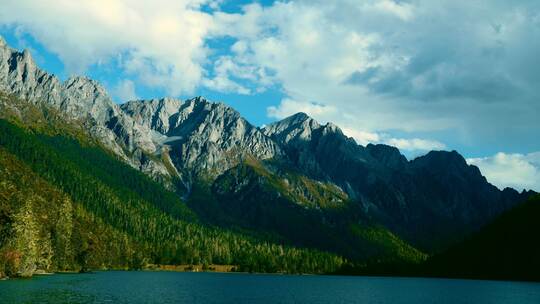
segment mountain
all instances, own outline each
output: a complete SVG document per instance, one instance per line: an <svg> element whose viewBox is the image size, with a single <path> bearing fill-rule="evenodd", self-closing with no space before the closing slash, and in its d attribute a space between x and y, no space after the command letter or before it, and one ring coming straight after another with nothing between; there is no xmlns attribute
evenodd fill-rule
<svg viewBox="0 0 540 304"><path fill-rule="evenodd" d="M492 218L526 198L530 193L519 193L511 188L501 191L487 182L477 167L467 164L464 158L456 152L432 151L425 155L409 161L394 147L370 144L366 147L359 145L352 139L345 136L339 128L331 123L320 125L304 113L300 113L263 128L263 132L281 145L286 153L290 162L294 166L309 176L332 183L344 190L351 199L359 202L365 214L394 231L416 246L428 251L436 250L480 227Z"/></svg>
<svg viewBox="0 0 540 304"><path fill-rule="evenodd" d="M114 103L100 83L84 77L73 77L63 82L37 67L28 51L20 52L9 47L0 39L0 119L6 131L0 135L0 147L25 170L43 180L44 187L28 184L34 189L51 189L70 199L73 206L83 205L90 217L84 224L102 222L105 230L114 231L111 242L132 238L134 245L126 246L142 253L134 260L158 263L234 263L250 270L322 272L337 268L345 260L355 263L405 262L420 263L432 254L443 251L478 230L500 214L519 204L534 193L509 189L501 191L487 181L478 168L467 164L464 158L455 151L434 151L409 161L396 148L385 145L359 145L332 123L321 124L302 112L261 128L252 125L231 107L199 97L186 100L168 98L129 101L120 105ZM129 265L134 257L114 258L104 256L94 257L88 267ZM18 211L11 196L5 200L5 221L0 223L1 229L10 226ZM300 255L311 261L309 267L290 268ZM94 240L100 254L109 250L105 241ZM3 247L13 245L12 237L4 237ZM93 194L100 196L99 205L92 205ZM24 197L24 187L14 185L15 189ZM95 233L82 227L81 234ZM145 232L141 223L153 228ZM73 221L81 221L80 217L71 215ZM86 267L84 263L73 263L78 267ZM38 208L36 216L45 211ZM46 152L36 154L32 149Z"/></svg>
<svg viewBox="0 0 540 304"><path fill-rule="evenodd" d="M28 51L19 52L6 45L0 37L0 91L15 95L34 104L42 104L61 111L68 118L81 121L91 134L131 165L157 178L168 177L169 173L163 164L145 156L156 151L156 145L152 140L150 130L142 125L136 124L131 117L125 115L118 105L114 103L105 90L99 83L85 77L72 77L63 82L53 75L49 74L38 68Z"/></svg>
<svg viewBox="0 0 540 304"><path fill-rule="evenodd" d="M318 251L284 246L275 240L254 234L221 229L202 224L177 195L126 164L109 151L105 149L74 122L65 120L52 110L48 111L26 104L19 113L24 119L5 116L5 111L0 112L0 201L0 276L29 276L38 271L102 269L138 269L149 264L230 264L242 271L323 273L336 271L344 261L341 257ZM14 104L26 102L0 94L0 100Z"/></svg>
<svg viewBox="0 0 540 304"><path fill-rule="evenodd" d="M443 253L435 256L430 259L425 267L428 274L440 276L455 277L526 280L540 281L540 246L536 238L540 232L540 196L536 195L526 202L507 211L476 233L470 236L464 241L452 247Z"/></svg>
<svg viewBox="0 0 540 304"><path fill-rule="evenodd" d="M135 122L152 131L156 134L155 142L161 153L166 152L179 175L188 188L195 178L205 176L211 178L215 177L247 156L263 159L278 157L281 153L279 146L243 118L233 109L221 103L211 103L200 96L183 102L178 100L170 99L130 101L120 107L128 117L132 118Z"/></svg>

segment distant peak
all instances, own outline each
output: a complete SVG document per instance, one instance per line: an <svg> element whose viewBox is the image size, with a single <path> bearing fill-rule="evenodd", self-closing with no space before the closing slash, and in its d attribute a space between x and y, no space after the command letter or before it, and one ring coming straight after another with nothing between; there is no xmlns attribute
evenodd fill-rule
<svg viewBox="0 0 540 304"><path fill-rule="evenodd" d="M6 47L7 45L7 44L3 37L0 35L0 47Z"/></svg>
<svg viewBox="0 0 540 304"><path fill-rule="evenodd" d="M303 112L299 112L290 116L289 117L289 118L294 119L303 120L310 119L311 117L305 113Z"/></svg>
<svg viewBox="0 0 540 304"><path fill-rule="evenodd" d="M195 97L190 99L187 101L191 101L197 103L209 103L209 99L208 101L205 97L201 96L197 96Z"/></svg>
<svg viewBox="0 0 540 304"><path fill-rule="evenodd" d="M458 165L462 167L470 167L466 162L463 156L454 150L450 151L446 151L440 150L442 151L429 151L426 155L415 158L413 162L419 165L434 164L445 166L452 165L450 164Z"/></svg>
<svg viewBox="0 0 540 304"><path fill-rule="evenodd" d="M393 153L398 152L399 154L399 149L396 147L385 144L375 143L377 144L369 143L368 143L366 147L368 149L374 151L385 153Z"/></svg>
<svg viewBox="0 0 540 304"><path fill-rule="evenodd" d="M370 155L384 164L391 167L396 168L400 168L404 167L407 162L407 159L400 152L398 148L389 145L383 144L375 144L369 143L366 148Z"/></svg>
<svg viewBox="0 0 540 304"><path fill-rule="evenodd" d="M450 151L438 150L433 150L429 152L426 156L434 158L438 158L447 160L448 159L452 159L461 161L465 161L463 157L455 150Z"/></svg>
<svg viewBox="0 0 540 304"><path fill-rule="evenodd" d="M335 124L331 122L328 122L325 126L326 130L332 132L342 133L341 129Z"/></svg>
<svg viewBox="0 0 540 304"><path fill-rule="evenodd" d="M72 76L67 79L67 83L93 83L91 84L97 83L96 81L86 76L76 75L78 76Z"/></svg>
<svg viewBox="0 0 540 304"><path fill-rule="evenodd" d="M180 106L183 102L179 99L174 98L170 97L162 97L164 98L145 99L130 101L129 102L139 103L143 104L162 105L171 105Z"/></svg>
<svg viewBox="0 0 540 304"><path fill-rule="evenodd" d="M90 87L102 92L103 93L105 93L105 88L98 82L86 76L72 76L67 79L64 84L67 88L76 87L74 86L85 87Z"/></svg>
<svg viewBox="0 0 540 304"><path fill-rule="evenodd" d="M31 54L29 50L28 49L24 49L22 53L24 58L31 58Z"/></svg>
<svg viewBox="0 0 540 304"><path fill-rule="evenodd" d="M291 126L308 124L311 128L316 128L320 127L320 126L317 121L305 113L303 112L299 112L274 123L274 124Z"/></svg>

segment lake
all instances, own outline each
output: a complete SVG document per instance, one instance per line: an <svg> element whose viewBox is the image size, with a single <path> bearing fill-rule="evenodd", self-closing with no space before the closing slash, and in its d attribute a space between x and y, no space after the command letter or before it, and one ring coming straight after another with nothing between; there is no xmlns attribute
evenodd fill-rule
<svg viewBox="0 0 540 304"><path fill-rule="evenodd" d="M412 278L317 276L273 275L208 273L156 272L137 272L109 271L84 274L61 274L37 277L25 280L0 281L0 303L168 303L381 303L453 303L505 303L536 304L540 303L540 283Z"/></svg>

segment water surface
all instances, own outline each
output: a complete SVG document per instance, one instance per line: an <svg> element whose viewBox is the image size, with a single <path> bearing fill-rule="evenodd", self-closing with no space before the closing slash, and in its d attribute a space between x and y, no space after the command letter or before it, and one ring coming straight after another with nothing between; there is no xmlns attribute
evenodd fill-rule
<svg viewBox="0 0 540 304"><path fill-rule="evenodd" d="M403 303L438 303L442 304L469 303L474 304L493 303L540 304L540 283L438 279L365 277L268 275L204 273L158 272L133 272L111 271L86 274L62 274L36 277L28 280L12 280L0 282L0 303L240 303Z"/></svg>

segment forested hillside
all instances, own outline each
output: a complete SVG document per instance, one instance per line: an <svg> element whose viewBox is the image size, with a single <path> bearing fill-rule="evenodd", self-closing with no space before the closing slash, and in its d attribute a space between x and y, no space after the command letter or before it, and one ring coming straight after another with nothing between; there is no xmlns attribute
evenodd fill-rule
<svg viewBox="0 0 540 304"><path fill-rule="evenodd" d="M73 270L100 268L139 268L149 263L158 264L227 264L238 265L239 270L274 272L301 272L318 273L334 271L342 265L343 259L334 255L306 249L298 249L264 241L259 238L225 230L203 226L175 193L168 191L143 174L120 161L88 139L81 142L84 135L78 131L68 132L56 129L69 128L69 122L54 124L57 128L49 127L51 119L40 117L39 110L31 122L0 119L1 174L0 187L0 272L9 275L31 275L34 271ZM27 119L29 115L18 115ZM35 126L30 128L21 125Z"/></svg>
<svg viewBox="0 0 540 304"><path fill-rule="evenodd" d="M298 113L263 127L254 126L228 104L210 101L201 96L185 100L170 98L128 101L120 105L114 102L103 86L90 78L76 76L63 80L39 68L28 51L21 52L0 42L0 275L30 276L37 271L105 269L115 268L132 269L156 265L199 265L224 264L241 271L385 274L419 273L417 266L431 255L444 251L531 196L533 191L501 190L489 183L479 170L456 151L431 151L410 161L395 147L382 144L360 145L332 123L321 124L304 113ZM481 260L487 253L469 243L432 260L442 274L447 273L435 261L447 258L451 266L458 251L464 258L469 249L480 254L468 261ZM473 275L488 274L487 267ZM456 267L456 276L467 274Z"/></svg>
<svg viewBox="0 0 540 304"><path fill-rule="evenodd" d="M540 280L540 244L538 240L540 233L540 196L536 195L524 203L503 214L480 231L442 254L432 257L424 266L424 273L431 275L451 277L528 280Z"/></svg>
<svg viewBox="0 0 540 304"><path fill-rule="evenodd" d="M296 171L271 163L249 159L243 163L225 172L212 185L212 194L220 211L235 224L253 230L270 231L295 244L339 253L352 260L368 261L374 259L404 262L422 262L426 255L389 231L386 227L379 225L361 212L359 204L351 200L341 189L330 183L325 183L314 180L300 174ZM205 205L205 200L200 200L190 205Z"/></svg>

